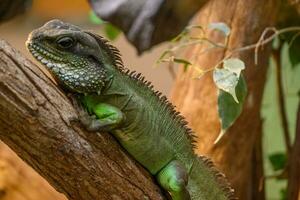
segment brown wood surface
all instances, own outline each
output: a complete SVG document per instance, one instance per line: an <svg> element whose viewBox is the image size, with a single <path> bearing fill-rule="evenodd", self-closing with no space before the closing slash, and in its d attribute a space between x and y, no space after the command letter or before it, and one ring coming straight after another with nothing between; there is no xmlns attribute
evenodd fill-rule
<svg viewBox="0 0 300 200"><path fill-rule="evenodd" d="M120 147L110 135L103 133L88 133L73 119L77 119L77 115L66 96L43 74L39 68L16 51L4 41L0 39L0 139L5 143L49 182L53 186L59 191L65 194L69 199L76 200L120 199L124 200L141 199L163 199L159 189L154 183L149 174L129 157Z"/></svg>
<svg viewBox="0 0 300 200"><path fill-rule="evenodd" d="M172 94L172 99L179 111L181 111L186 118L198 137L197 142L197 153L210 156L231 181L239 198L243 200L253 199L251 189L252 185L251 180L253 169L251 164L253 156L254 148L257 138L261 136L261 123L260 110L270 51L269 47L264 47L259 53L258 67L254 63L254 50L242 52L234 55L244 61L246 65L246 69L244 73L248 87L248 95L241 115L236 122L227 132L217 146L213 144L220 131L220 124L217 111L217 90L212 79L212 74L207 74L199 80L193 79L196 71L191 68L186 72L181 71L177 77ZM260 36L265 28L274 25L279 5L279 1L275 0L211 0L199 13L193 23L204 27L213 22L224 22L230 26L232 32L229 38L229 48L235 48L240 47L257 42ZM194 62L203 69L211 68L229 53L223 49L210 52L199 56ZM204 50L208 46L199 45L190 47L185 57L188 61L198 53ZM212 40L221 42L223 36L219 33L208 31L207 35Z"/></svg>

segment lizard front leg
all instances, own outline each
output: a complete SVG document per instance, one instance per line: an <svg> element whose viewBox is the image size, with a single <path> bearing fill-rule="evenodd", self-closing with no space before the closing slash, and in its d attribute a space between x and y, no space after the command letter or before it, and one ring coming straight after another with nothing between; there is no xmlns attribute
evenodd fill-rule
<svg viewBox="0 0 300 200"><path fill-rule="evenodd" d="M104 103L100 103L93 106L90 110L91 111L93 115L89 115L87 111L82 105L76 98L72 98L73 104L78 113L80 121L84 125L87 130L92 131L110 131L117 127L117 126L121 124L122 121L124 121L124 115L121 111L121 110L116 107L109 104Z"/></svg>
<svg viewBox="0 0 300 200"><path fill-rule="evenodd" d="M103 103L99 103L92 108L92 110L95 115L91 116L91 120L87 127L88 130L93 131L103 130L104 131L110 131L116 128L123 122L125 118L123 112L118 108L109 104Z"/></svg>

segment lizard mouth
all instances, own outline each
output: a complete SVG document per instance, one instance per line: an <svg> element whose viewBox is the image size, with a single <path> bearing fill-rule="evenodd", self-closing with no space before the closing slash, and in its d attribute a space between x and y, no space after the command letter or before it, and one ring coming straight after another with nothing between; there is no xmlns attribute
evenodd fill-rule
<svg viewBox="0 0 300 200"><path fill-rule="evenodd" d="M44 65L50 70L54 72L55 73L57 73L62 70L65 66L66 65L62 63L63 60L57 56L53 55L53 53L45 50L43 48L36 44L30 42L26 42L26 45L29 51L33 56L37 60Z"/></svg>
<svg viewBox="0 0 300 200"><path fill-rule="evenodd" d="M105 71L98 67L93 67L92 63L87 63L87 67L82 67L76 68L76 66L72 66L69 64L63 63L63 59L55 55L55 51L50 48L45 48L40 44L36 44L28 40L26 43L27 48L31 54L53 74L55 79L57 79L59 83L74 92L81 93L86 93L95 92L99 93L105 83L104 82L103 77L105 77Z"/></svg>

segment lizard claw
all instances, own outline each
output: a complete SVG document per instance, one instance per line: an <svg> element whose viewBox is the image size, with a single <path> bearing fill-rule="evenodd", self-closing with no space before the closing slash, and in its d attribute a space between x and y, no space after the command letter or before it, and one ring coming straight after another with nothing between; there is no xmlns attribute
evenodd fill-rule
<svg viewBox="0 0 300 200"><path fill-rule="evenodd" d="M77 112L78 116L78 118L74 117L75 118L70 119L70 122L80 122L85 126L89 126L92 120L96 118L96 116L90 116L82 105L74 95L70 94L68 96L70 99L74 108Z"/></svg>

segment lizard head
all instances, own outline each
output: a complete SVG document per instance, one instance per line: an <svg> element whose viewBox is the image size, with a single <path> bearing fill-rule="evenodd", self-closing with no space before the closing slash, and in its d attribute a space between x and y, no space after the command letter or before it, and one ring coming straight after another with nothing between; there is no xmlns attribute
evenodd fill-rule
<svg viewBox="0 0 300 200"><path fill-rule="evenodd" d="M98 94L105 85L107 78L107 71L105 66L115 64L107 47L111 46L104 43L105 40L101 37L89 32L81 30L81 29L74 25L57 20L51 20L41 27L31 32L26 43L26 45L30 53L41 63L46 67L58 82L61 85L72 92L79 93L92 93L97 92Z"/></svg>

